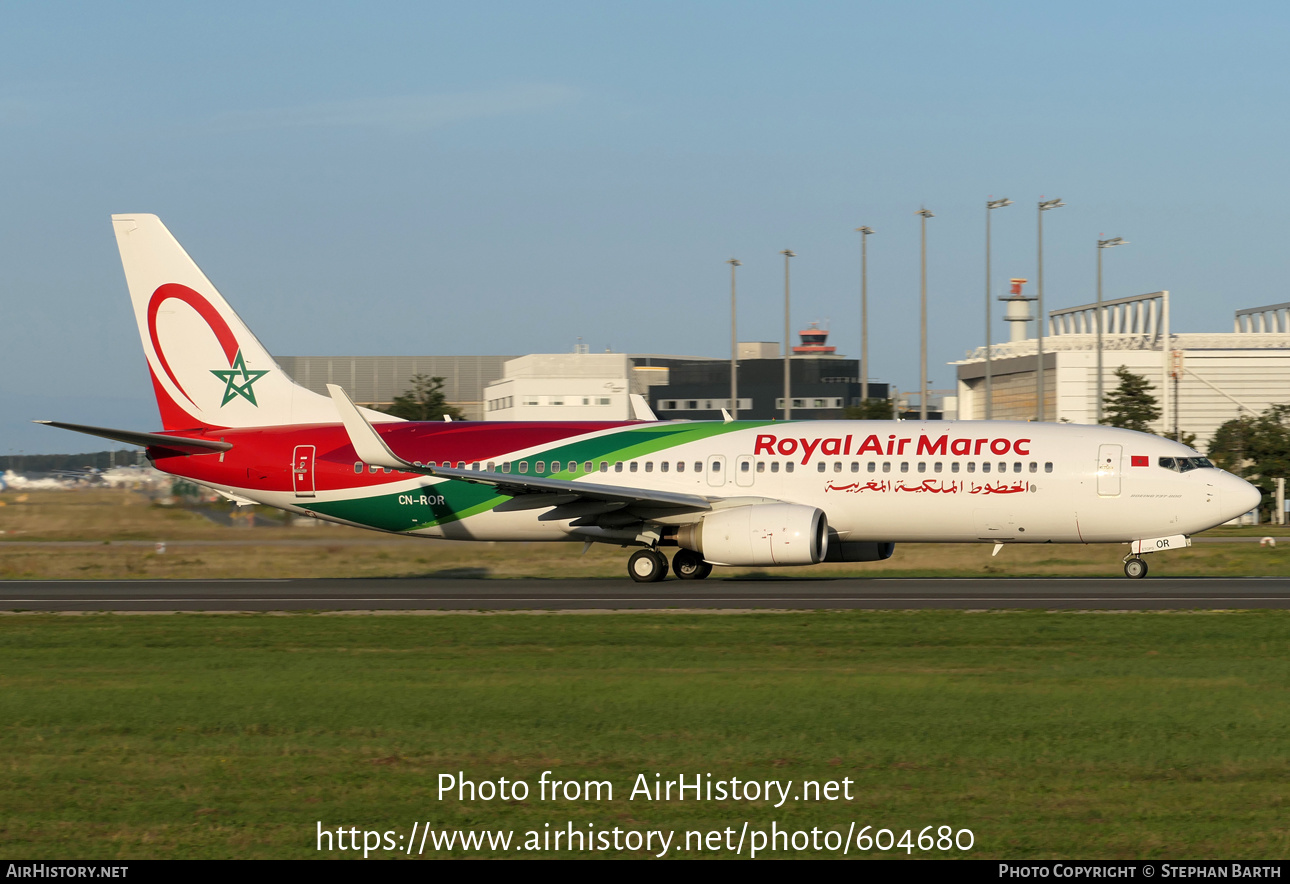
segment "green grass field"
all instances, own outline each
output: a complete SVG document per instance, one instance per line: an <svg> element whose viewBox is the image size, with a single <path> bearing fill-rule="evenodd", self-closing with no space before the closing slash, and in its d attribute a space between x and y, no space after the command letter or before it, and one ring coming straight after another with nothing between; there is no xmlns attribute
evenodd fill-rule
<svg viewBox="0 0 1290 884"><path fill-rule="evenodd" d="M408 832L414 820L444 827L534 829L564 825L689 830L752 826L920 828L945 824L974 831L974 857L1282 857L1290 853L1286 810L1290 792L1290 667L1286 613L1090 614L1070 613L850 612L789 614L477 615L381 616L304 615L0 616L0 855L13 858L314 857L316 824ZM784 804L626 801L637 772L765 779L854 780L853 802ZM617 792L613 802L439 802L435 790L438 773L464 771L472 779L521 778L533 785L547 768L563 779L610 779Z"/></svg>

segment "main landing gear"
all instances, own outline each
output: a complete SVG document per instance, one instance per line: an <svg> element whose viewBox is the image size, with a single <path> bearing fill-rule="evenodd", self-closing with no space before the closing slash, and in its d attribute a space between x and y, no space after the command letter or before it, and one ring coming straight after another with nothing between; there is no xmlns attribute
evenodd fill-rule
<svg viewBox="0 0 1290 884"><path fill-rule="evenodd" d="M1144 559L1137 557L1131 557L1126 560L1124 564L1124 572L1127 577L1133 579L1140 579L1146 576L1148 569L1147 563Z"/></svg>
<svg viewBox="0 0 1290 884"><path fill-rule="evenodd" d="M712 571L713 566L704 560L700 554L687 549L679 549L677 553L673 556L672 567L677 577L683 579L702 580L709 576Z"/></svg>
<svg viewBox="0 0 1290 884"><path fill-rule="evenodd" d="M633 553L628 562L628 574L636 582L645 583L662 581L667 575L669 568L668 560L664 554L654 549L643 549ZM698 553L681 548L673 557L672 568L680 579L699 580L706 578L712 572L712 565L703 560Z"/></svg>

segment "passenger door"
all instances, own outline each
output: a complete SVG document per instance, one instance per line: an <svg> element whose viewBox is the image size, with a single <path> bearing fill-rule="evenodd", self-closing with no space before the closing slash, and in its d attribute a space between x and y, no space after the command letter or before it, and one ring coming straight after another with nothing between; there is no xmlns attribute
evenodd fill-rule
<svg viewBox="0 0 1290 884"><path fill-rule="evenodd" d="M1118 496L1121 492L1121 468L1122 446L1115 444L1103 444L1099 446L1097 472L1097 489L1099 496Z"/></svg>
<svg viewBox="0 0 1290 884"><path fill-rule="evenodd" d="M315 452L315 445L303 445L295 447L294 452L292 470L294 492L297 498L310 498L315 497L314 464Z"/></svg>
<svg viewBox="0 0 1290 884"><path fill-rule="evenodd" d="M708 457L707 464L707 470L708 484L712 486L723 486L726 482L725 470L726 460L723 455L713 455Z"/></svg>

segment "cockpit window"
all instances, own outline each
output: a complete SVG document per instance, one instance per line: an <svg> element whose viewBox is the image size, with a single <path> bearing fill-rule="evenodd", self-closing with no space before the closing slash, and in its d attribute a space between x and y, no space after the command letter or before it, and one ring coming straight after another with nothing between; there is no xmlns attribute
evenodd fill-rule
<svg viewBox="0 0 1290 884"><path fill-rule="evenodd" d="M1158 461L1159 466L1168 469L1183 473L1196 469L1205 468L1215 468L1213 464L1208 458L1202 457L1181 458L1161 457Z"/></svg>

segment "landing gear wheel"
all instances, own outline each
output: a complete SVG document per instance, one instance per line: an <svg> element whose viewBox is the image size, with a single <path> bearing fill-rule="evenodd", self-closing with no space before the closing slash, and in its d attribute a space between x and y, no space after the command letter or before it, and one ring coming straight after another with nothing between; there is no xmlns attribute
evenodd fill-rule
<svg viewBox="0 0 1290 884"><path fill-rule="evenodd" d="M672 558L672 569L678 578L700 580L706 578L712 572L712 565L703 560L700 554L687 549L680 549Z"/></svg>
<svg viewBox="0 0 1290 884"><path fill-rule="evenodd" d="M1142 558L1129 558L1124 565L1124 570L1126 577L1133 579L1139 579L1145 577L1148 571L1147 563Z"/></svg>
<svg viewBox="0 0 1290 884"><path fill-rule="evenodd" d="M664 555L652 549L644 549L638 551L631 556L628 563L628 574L636 582L644 583L661 581L665 578L668 570L668 561Z"/></svg>

